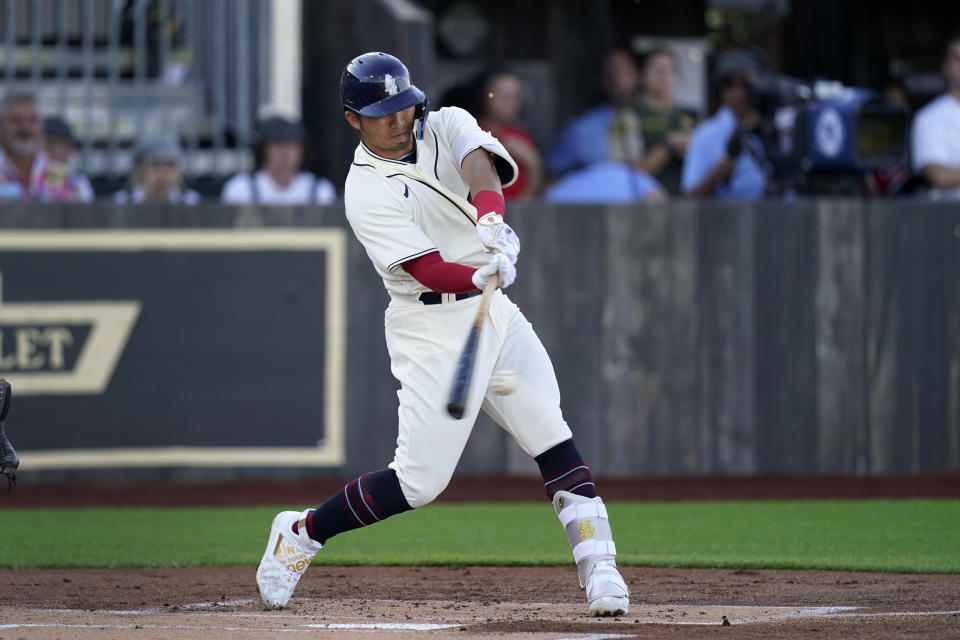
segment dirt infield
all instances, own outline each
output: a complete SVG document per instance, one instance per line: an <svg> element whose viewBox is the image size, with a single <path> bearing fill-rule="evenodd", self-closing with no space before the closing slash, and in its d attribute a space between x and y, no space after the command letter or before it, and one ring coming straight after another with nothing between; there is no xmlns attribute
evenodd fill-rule
<svg viewBox="0 0 960 640"><path fill-rule="evenodd" d="M956 638L960 632L960 576L899 575L837 572L697 570L627 568L623 572L633 594L631 611L623 619L590 619L573 568L515 568L465 567L435 568L350 568L315 566L308 571L288 609L267 612L257 599L253 568L105 570L0 570L0 639L165 639L286 638L293 634L332 638L379 638L476 639L499 638L596 640L602 638L879 638Z"/></svg>

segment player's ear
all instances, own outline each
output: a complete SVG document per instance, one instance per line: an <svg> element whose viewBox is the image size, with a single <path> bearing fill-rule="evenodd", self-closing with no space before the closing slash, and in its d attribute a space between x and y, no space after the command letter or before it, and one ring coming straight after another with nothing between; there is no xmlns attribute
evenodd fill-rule
<svg viewBox="0 0 960 640"><path fill-rule="evenodd" d="M344 113L345 119L352 128L359 132L361 131L360 118L357 114L349 110L344 109Z"/></svg>

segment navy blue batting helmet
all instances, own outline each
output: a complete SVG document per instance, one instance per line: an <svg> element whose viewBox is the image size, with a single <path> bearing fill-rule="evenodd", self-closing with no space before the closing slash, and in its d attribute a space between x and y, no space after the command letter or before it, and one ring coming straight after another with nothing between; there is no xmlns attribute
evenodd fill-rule
<svg viewBox="0 0 960 640"><path fill-rule="evenodd" d="M394 56L380 52L370 52L354 58L344 69L341 75L340 88L341 98L344 108L367 117L380 117L392 114L412 106L417 106L416 117L420 121L418 125L418 136L422 137L422 128L428 111L428 101L425 94L411 83L408 70L402 62Z"/></svg>

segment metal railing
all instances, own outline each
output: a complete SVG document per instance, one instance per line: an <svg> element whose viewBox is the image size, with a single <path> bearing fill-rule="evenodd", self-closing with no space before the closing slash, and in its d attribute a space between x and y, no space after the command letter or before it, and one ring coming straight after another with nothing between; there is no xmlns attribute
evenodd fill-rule
<svg viewBox="0 0 960 640"><path fill-rule="evenodd" d="M184 171L189 176L224 176L250 167L249 146L260 106L268 99L269 0L0 0L0 72L4 92L15 87L36 92L43 115L59 115L69 122L80 145L78 168L89 175L115 177L128 174L132 166L132 149L139 137L152 133L175 132L186 148Z"/></svg>

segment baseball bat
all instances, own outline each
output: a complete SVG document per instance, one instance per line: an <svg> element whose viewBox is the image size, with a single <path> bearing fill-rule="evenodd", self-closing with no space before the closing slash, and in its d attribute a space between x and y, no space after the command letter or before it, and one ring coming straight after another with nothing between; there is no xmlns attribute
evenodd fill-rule
<svg viewBox="0 0 960 640"><path fill-rule="evenodd" d="M499 274L495 273L490 278L485 285L474 321L469 331L465 345L460 355L454 374L447 405L447 411L455 419L461 419L464 413L465 405L472 376L480 333L489 305L492 294L497 287Z"/></svg>

